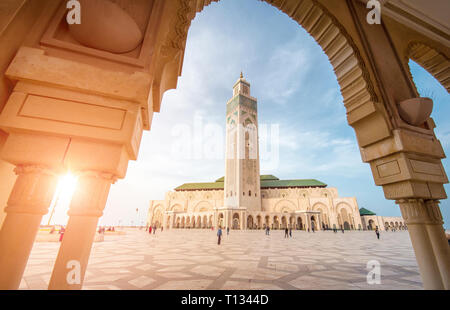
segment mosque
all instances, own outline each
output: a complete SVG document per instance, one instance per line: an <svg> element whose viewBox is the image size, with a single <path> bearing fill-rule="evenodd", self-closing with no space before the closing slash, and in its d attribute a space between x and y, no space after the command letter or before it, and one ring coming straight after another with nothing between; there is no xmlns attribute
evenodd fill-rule
<svg viewBox="0 0 450 310"><path fill-rule="evenodd" d="M257 99L250 95L250 84L243 78L242 74L234 85L232 98L227 102L226 117L226 147L225 176L212 182L196 183L185 183L166 193L164 200L151 200L146 224L168 229L177 228L191 228L204 229L221 226L239 230L272 228L277 229L290 228L300 230L322 230L335 228L349 230L371 230L377 227L381 230L390 229L406 229L402 217L383 218L366 209L359 209L356 197L340 197L337 189L315 179L304 179L282 180L273 175L260 175L260 166L258 132Z"/></svg>

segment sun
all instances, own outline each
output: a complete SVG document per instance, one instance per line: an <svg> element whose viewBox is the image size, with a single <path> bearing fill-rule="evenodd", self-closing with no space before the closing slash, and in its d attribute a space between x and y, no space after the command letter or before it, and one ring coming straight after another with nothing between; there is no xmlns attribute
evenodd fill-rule
<svg viewBox="0 0 450 310"><path fill-rule="evenodd" d="M66 224L68 216L67 213L68 212L71 200L77 185L78 178L74 175L69 172L67 174L60 176L50 207L50 211L48 215L45 220L45 224L49 225L54 224Z"/></svg>

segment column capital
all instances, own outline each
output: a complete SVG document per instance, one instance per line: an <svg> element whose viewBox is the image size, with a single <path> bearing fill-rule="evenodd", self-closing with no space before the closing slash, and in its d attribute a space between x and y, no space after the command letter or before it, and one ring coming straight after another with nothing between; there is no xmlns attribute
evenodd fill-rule
<svg viewBox="0 0 450 310"><path fill-rule="evenodd" d="M443 223L443 219L439 207L439 200L410 199L400 199L395 201L400 207L403 217L407 225L414 224L429 224L442 225Z"/></svg>
<svg viewBox="0 0 450 310"><path fill-rule="evenodd" d="M84 170L82 171L75 171L74 173L78 178L77 186L68 213L69 216L83 216L98 217L102 216L105 205L108 195L110 187L117 179L117 176L111 173L93 170Z"/></svg>
<svg viewBox="0 0 450 310"><path fill-rule="evenodd" d="M19 165L13 170L18 176L9 198L5 212L10 213L19 213L39 215L45 215L47 212L52 200L58 179L57 176L57 171L51 169L45 166L35 165Z"/></svg>
<svg viewBox="0 0 450 310"><path fill-rule="evenodd" d="M97 178L102 179L108 181L112 184L113 184L117 181L118 177L117 175L108 172L104 172L95 170L81 170L83 171L78 171L74 172L74 175L80 178Z"/></svg>
<svg viewBox="0 0 450 310"><path fill-rule="evenodd" d="M57 171L46 166L42 165L39 165L32 164L28 165L17 165L14 169L14 171L16 175L31 174L35 173L45 175L55 176L57 175Z"/></svg>

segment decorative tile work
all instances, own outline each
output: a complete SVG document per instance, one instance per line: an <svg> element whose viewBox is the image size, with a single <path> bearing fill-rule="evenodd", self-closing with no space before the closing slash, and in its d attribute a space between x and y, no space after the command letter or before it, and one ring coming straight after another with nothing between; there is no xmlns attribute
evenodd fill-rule
<svg viewBox="0 0 450 310"><path fill-rule="evenodd" d="M272 231L269 237L262 231L230 231L230 235L224 235L221 246L217 245L215 231L205 230L170 230L150 235L142 230L130 229L125 236L105 236L105 241L94 244L84 283L84 289L191 289L195 290L212 289L295 289L422 289L421 281L410 240L407 232L384 232L378 241L374 233L354 231L337 234L323 231L312 233L293 231L293 238L285 239L283 231ZM35 243L19 289L46 289L57 254L59 243ZM366 263L372 259L379 260L381 267L381 285L369 285L366 281Z"/></svg>

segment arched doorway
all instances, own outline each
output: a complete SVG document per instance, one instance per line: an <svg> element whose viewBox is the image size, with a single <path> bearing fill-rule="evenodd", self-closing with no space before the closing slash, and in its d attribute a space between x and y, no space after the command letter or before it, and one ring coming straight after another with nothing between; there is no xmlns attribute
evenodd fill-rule
<svg viewBox="0 0 450 310"><path fill-rule="evenodd" d="M344 230L350 230L351 229L350 225L346 220L344 223Z"/></svg>
<svg viewBox="0 0 450 310"><path fill-rule="evenodd" d="M375 228L374 222L371 218L368 222L368 230L374 230Z"/></svg>
<svg viewBox="0 0 450 310"><path fill-rule="evenodd" d="M297 219L297 229L299 230L303 230L303 225L302 218L299 216Z"/></svg>
<svg viewBox="0 0 450 310"><path fill-rule="evenodd" d="M315 216L314 215L310 217L311 229L312 230L317 230L317 225Z"/></svg>
<svg viewBox="0 0 450 310"><path fill-rule="evenodd" d="M257 229L261 229L262 228L261 221L262 220L260 215L259 214L256 218Z"/></svg>
<svg viewBox="0 0 450 310"><path fill-rule="evenodd" d="M287 220L286 216L282 216L281 221L281 228L284 229L287 227Z"/></svg>
<svg viewBox="0 0 450 310"><path fill-rule="evenodd" d="M253 219L253 218L250 214L247 218L247 229L253 229L253 224L254 226Z"/></svg>
<svg viewBox="0 0 450 310"><path fill-rule="evenodd" d="M273 229L279 229L280 227L280 223L278 217L279 216L274 216L273 221Z"/></svg>
<svg viewBox="0 0 450 310"><path fill-rule="evenodd" d="M267 216L265 216L265 221L264 228L269 227L269 229L271 225L270 224L270 218L267 214Z"/></svg>
<svg viewBox="0 0 450 310"><path fill-rule="evenodd" d="M224 228L224 217L223 213L219 213L217 222L217 226L223 228Z"/></svg>
<svg viewBox="0 0 450 310"><path fill-rule="evenodd" d="M232 229L236 230L240 229L240 220L238 212L233 214Z"/></svg>

